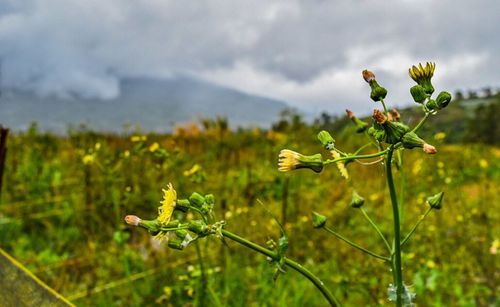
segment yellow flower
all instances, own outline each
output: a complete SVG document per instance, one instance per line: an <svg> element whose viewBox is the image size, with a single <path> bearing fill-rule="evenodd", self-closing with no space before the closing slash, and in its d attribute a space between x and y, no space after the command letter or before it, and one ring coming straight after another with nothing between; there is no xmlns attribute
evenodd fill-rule
<svg viewBox="0 0 500 307"><path fill-rule="evenodd" d="M143 136L137 135L133 135L135 136L131 136L131 141L134 142L146 141L147 139L147 138L144 134Z"/></svg>
<svg viewBox="0 0 500 307"><path fill-rule="evenodd" d="M85 165L89 165L93 163L94 161L94 156L89 154L85 155L82 159L82 161Z"/></svg>
<svg viewBox="0 0 500 307"><path fill-rule="evenodd" d="M439 132L435 134L434 137L435 140L440 141L444 140L446 137L446 133L442 132Z"/></svg>
<svg viewBox="0 0 500 307"><path fill-rule="evenodd" d="M164 192L163 200L159 203L161 203L161 205L158 209L158 221L165 224L169 222L172 216L176 203L177 197L176 192L173 187L171 183L169 183L167 187L167 189L163 189L163 194Z"/></svg>
<svg viewBox="0 0 500 307"><path fill-rule="evenodd" d="M425 67L424 68L420 62L418 66L418 67L414 65L409 70L409 74L412 79L416 82L420 84L421 80L429 80L432 78L435 68L435 63L433 63L427 62Z"/></svg>
<svg viewBox="0 0 500 307"><path fill-rule="evenodd" d="M488 161L484 159L480 159L482 160L479 160L479 166L482 168L487 168L488 166Z"/></svg>
<svg viewBox="0 0 500 307"><path fill-rule="evenodd" d="M286 149L280 150L278 165L279 171L284 172L302 168L308 168L318 173L323 169L323 163L322 159L321 154L317 154L309 156L303 155L299 153Z"/></svg>
<svg viewBox="0 0 500 307"><path fill-rule="evenodd" d="M341 174L346 180L349 179L349 175L346 168L344 163L341 161L337 162L336 163L337 167L339 170ZM341 157L341 156L337 151L333 150L332 149L331 153L335 160L336 159Z"/></svg>
<svg viewBox="0 0 500 307"><path fill-rule="evenodd" d="M199 164L195 164L191 169L187 170L184 171L183 174L186 178L187 177L192 176L194 174L200 170L201 170L201 168Z"/></svg>
<svg viewBox="0 0 500 307"><path fill-rule="evenodd" d="M149 146L149 150L150 152L154 152L159 149L160 145L157 142L153 143L153 144Z"/></svg>

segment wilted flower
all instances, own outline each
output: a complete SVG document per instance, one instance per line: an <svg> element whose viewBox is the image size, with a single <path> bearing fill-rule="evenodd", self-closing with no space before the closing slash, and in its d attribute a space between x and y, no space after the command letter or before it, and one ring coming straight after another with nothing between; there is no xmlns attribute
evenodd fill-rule
<svg viewBox="0 0 500 307"><path fill-rule="evenodd" d="M285 172L297 169L304 168L308 168L318 173L323 169L323 163L321 154L317 154L309 156L304 155L287 149L285 149L280 151L278 164L279 168L279 171Z"/></svg>
<svg viewBox="0 0 500 307"><path fill-rule="evenodd" d="M337 161L336 164L341 174L346 180L349 179L349 175L344 163L345 162L339 161ZM330 151L335 160L341 157L339 153L337 151L333 150Z"/></svg>
<svg viewBox="0 0 500 307"><path fill-rule="evenodd" d="M431 94L434 92L434 88L431 83L431 79L433 75L435 68L435 63L427 62L424 68L420 62L418 66L413 65L409 70L409 74L412 79L424 88L426 94Z"/></svg>
<svg viewBox="0 0 500 307"><path fill-rule="evenodd" d="M162 223L168 223L170 220L174 211L176 204L177 197L176 192L173 187L171 183L169 183L167 187L167 189L163 189L163 194L164 192L163 200L159 203L161 203L161 205L158 209L158 221Z"/></svg>
<svg viewBox="0 0 500 307"><path fill-rule="evenodd" d="M429 144L425 143L424 145L423 143L423 151L428 154L435 154L437 153L437 149L433 146Z"/></svg>
<svg viewBox="0 0 500 307"><path fill-rule="evenodd" d="M365 122L356 117L352 111L347 109L346 112L349 119L355 124L356 128L356 132L360 133L365 131L368 127L368 123Z"/></svg>
<svg viewBox="0 0 500 307"><path fill-rule="evenodd" d="M386 123L388 119L386 115L384 113L377 109L375 109L373 113L373 117L374 119L377 123L382 125Z"/></svg>
<svg viewBox="0 0 500 307"><path fill-rule="evenodd" d="M362 75L365 81L370 85L371 89L370 98L375 101L379 101L385 98L387 94L387 90L383 87L380 86L375 79L375 77L374 73L368 70L363 70Z"/></svg>
<svg viewBox="0 0 500 307"><path fill-rule="evenodd" d="M138 226L141 221L141 220L138 216L132 215L127 215L125 218L125 222L130 225L134 226Z"/></svg>

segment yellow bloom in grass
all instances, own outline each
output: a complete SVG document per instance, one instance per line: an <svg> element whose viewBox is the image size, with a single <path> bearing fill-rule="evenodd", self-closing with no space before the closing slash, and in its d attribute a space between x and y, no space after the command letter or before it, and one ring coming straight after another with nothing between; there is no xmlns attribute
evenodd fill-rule
<svg viewBox="0 0 500 307"><path fill-rule="evenodd" d="M444 140L446 137L446 133L442 132L439 132L435 134L434 137L435 140L440 141Z"/></svg>
<svg viewBox="0 0 500 307"><path fill-rule="evenodd" d="M154 152L158 150L160 147L160 145L156 142L154 143L149 146L149 150L150 152Z"/></svg>
<svg viewBox="0 0 500 307"><path fill-rule="evenodd" d="M201 166L199 164L195 164L191 169L187 170L184 171L183 174L185 177L189 177L196 173L197 172L201 170Z"/></svg>
<svg viewBox="0 0 500 307"><path fill-rule="evenodd" d="M341 174L346 180L349 179L349 175L344 163L341 161L337 162L336 163L337 167L339 170ZM331 153L335 160L336 159L341 157L341 156L337 151L333 150L332 149Z"/></svg>
<svg viewBox="0 0 500 307"><path fill-rule="evenodd" d="M317 154L309 156L303 155L299 153L286 149L282 149L279 155L279 159L278 163L279 171L284 172L291 171L297 169L304 168L308 168L318 173L323 169L323 163L322 159L321 154Z"/></svg>
<svg viewBox="0 0 500 307"><path fill-rule="evenodd" d="M85 155L82 159L82 161L85 165L89 165L93 163L94 161L94 156L89 154Z"/></svg>
<svg viewBox="0 0 500 307"><path fill-rule="evenodd" d="M131 136L131 141L134 142L146 141L147 140L147 136L143 135L142 136L140 135L133 135L135 136Z"/></svg>
<svg viewBox="0 0 500 307"><path fill-rule="evenodd" d="M161 203L161 205L158 209L158 221L165 224L169 222L171 218L176 205L177 196L175 191L171 183L169 183L167 187L167 189L163 189L163 194L164 192L163 200L159 203Z"/></svg>
<svg viewBox="0 0 500 307"><path fill-rule="evenodd" d="M488 167L488 161L484 159L480 159L482 160L479 160L479 165L480 167L485 169L486 168Z"/></svg>

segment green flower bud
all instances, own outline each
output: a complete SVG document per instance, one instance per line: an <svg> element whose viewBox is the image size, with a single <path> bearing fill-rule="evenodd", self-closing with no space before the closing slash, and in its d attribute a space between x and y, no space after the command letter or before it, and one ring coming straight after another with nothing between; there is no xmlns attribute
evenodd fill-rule
<svg viewBox="0 0 500 307"><path fill-rule="evenodd" d="M312 214L312 223L314 228L323 228L326 223L327 218L324 216L318 213L313 211Z"/></svg>
<svg viewBox="0 0 500 307"><path fill-rule="evenodd" d="M403 136L402 141L404 148L411 149L417 147L423 147L423 146L425 143L425 141L418 136L415 132L408 132Z"/></svg>
<svg viewBox="0 0 500 307"><path fill-rule="evenodd" d="M426 105L427 109L432 110L438 110L439 108L436 101L432 99L430 99L427 103Z"/></svg>
<svg viewBox="0 0 500 307"><path fill-rule="evenodd" d="M183 244L183 240L178 238L174 238L176 237L172 238L169 238L168 245L169 248L180 250L183 250L185 246Z"/></svg>
<svg viewBox="0 0 500 307"><path fill-rule="evenodd" d="M438 210L442 208L442 201L444 196L444 192L441 192L439 193L427 198L427 202L431 208L435 209L439 209Z"/></svg>
<svg viewBox="0 0 500 307"><path fill-rule="evenodd" d="M379 101L385 98L387 94L387 90L383 87L379 86L377 82L374 80L370 82L370 85L371 89L370 98L375 101Z"/></svg>
<svg viewBox="0 0 500 307"><path fill-rule="evenodd" d="M161 226L158 220L141 220L138 225L146 229L151 233L155 234L159 232Z"/></svg>
<svg viewBox="0 0 500 307"><path fill-rule="evenodd" d="M203 196L196 192L194 192L189 198L190 203L195 207L200 208L205 203L205 199Z"/></svg>
<svg viewBox="0 0 500 307"><path fill-rule="evenodd" d="M416 85L410 88L410 92L415 102L419 103L423 103L427 97L427 95L424 88L423 87L419 85Z"/></svg>
<svg viewBox="0 0 500 307"><path fill-rule="evenodd" d="M387 121L383 126L385 130L385 142L389 144L395 144L399 142L410 129L409 127L402 123L398 122L393 122Z"/></svg>
<svg viewBox="0 0 500 307"><path fill-rule="evenodd" d="M176 203L175 210L178 210L183 212L187 212L189 210L190 204L189 200L185 199L178 199Z"/></svg>
<svg viewBox="0 0 500 307"><path fill-rule="evenodd" d="M359 208L363 206L365 199L358 194L354 189L352 193L352 198L350 204L351 207L355 208Z"/></svg>
<svg viewBox="0 0 500 307"><path fill-rule="evenodd" d="M447 92L443 91L441 92L440 92L436 99L436 103L439 109L445 108L448 105L452 98L451 94Z"/></svg>
<svg viewBox="0 0 500 307"><path fill-rule="evenodd" d="M206 203L211 204L211 205L215 204L215 198L213 194L208 194L204 196Z"/></svg>
<svg viewBox="0 0 500 307"><path fill-rule="evenodd" d="M318 139L326 149L330 149L334 147L335 140L333 138L330 134L330 133L324 130L322 131L320 131L317 136Z"/></svg>
<svg viewBox="0 0 500 307"><path fill-rule="evenodd" d="M317 154L308 156L286 149L280 151L278 166L280 171L285 172L297 169L304 168L308 168L318 173L322 171L323 167L323 163L321 154Z"/></svg>
<svg viewBox="0 0 500 307"><path fill-rule="evenodd" d="M200 220L192 220L194 221L190 221L188 225L188 229L192 232L196 234L203 234L208 228L204 222Z"/></svg>
<svg viewBox="0 0 500 307"><path fill-rule="evenodd" d="M369 134L374 137L377 141L381 142L384 140L385 136L385 131L382 125L379 124L375 122L372 127L369 128L368 131Z"/></svg>
<svg viewBox="0 0 500 307"><path fill-rule="evenodd" d="M175 235L180 239L184 240L184 239L188 233L187 230L181 229L179 229L175 231Z"/></svg>

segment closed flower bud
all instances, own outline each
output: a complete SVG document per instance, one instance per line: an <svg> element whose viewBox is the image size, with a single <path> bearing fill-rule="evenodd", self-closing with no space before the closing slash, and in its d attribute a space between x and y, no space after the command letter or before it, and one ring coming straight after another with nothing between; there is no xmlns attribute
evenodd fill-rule
<svg viewBox="0 0 500 307"><path fill-rule="evenodd" d="M189 233L186 230L182 229L177 229L179 230L175 230L175 234L178 238L183 240L186 236Z"/></svg>
<svg viewBox="0 0 500 307"><path fill-rule="evenodd" d="M335 140L333 138L330 134L330 133L324 130L320 132L319 132L317 136L318 139L325 148L329 150L333 148Z"/></svg>
<svg viewBox="0 0 500 307"><path fill-rule="evenodd" d="M436 101L432 99L431 99L427 102L426 107L429 110L435 111L439 109L439 108Z"/></svg>
<svg viewBox="0 0 500 307"><path fill-rule="evenodd" d="M215 198L213 194L208 194L204 196L206 203L211 205L215 204Z"/></svg>
<svg viewBox="0 0 500 307"><path fill-rule="evenodd" d="M196 192L194 192L189 198L190 204L197 208L201 208L204 203L205 203L205 199L203 196Z"/></svg>
<svg viewBox="0 0 500 307"><path fill-rule="evenodd" d="M443 91L441 92L440 92L436 99L436 103L439 109L445 108L448 105L452 98L451 94L447 92Z"/></svg>
<svg viewBox="0 0 500 307"><path fill-rule="evenodd" d="M194 221L190 221L188 225L188 229L192 232L199 235L200 234L202 234L208 229L206 225L203 221L199 220L192 220Z"/></svg>
<svg viewBox="0 0 500 307"><path fill-rule="evenodd" d="M427 202L431 208L435 209L439 209L438 210L442 208L442 201L444 196L444 192L441 192L439 193L427 198Z"/></svg>
<svg viewBox="0 0 500 307"><path fill-rule="evenodd" d="M379 125L379 124L375 122L373 126L368 129L368 133L376 139L377 141L382 142L385 138L385 131L382 125Z"/></svg>
<svg viewBox="0 0 500 307"><path fill-rule="evenodd" d="M352 111L348 110L346 110L347 115L355 125L356 127L356 132L360 133L365 131L368 127L368 123L365 122L356 117Z"/></svg>
<svg viewBox="0 0 500 307"><path fill-rule="evenodd" d="M410 91L411 95L416 103L423 103L427 97L427 95L423 87L419 85L416 85L412 87L411 86Z"/></svg>
<svg viewBox="0 0 500 307"><path fill-rule="evenodd" d="M423 146L425 143L425 141L418 136L415 132L408 132L403 136L402 141L404 148L411 149L417 147L423 147Z"/></svg>
<svg viewBox="0 0 500 307"><path fill-rule="evenodd" d="M351 207L355 208L359 208L363 206L364 202L365 201L363 197L362 197L354 190L353 189L352 198L350 204Z"/></svg>
<svg viewBox="0 0 500 307"><path fill-rule="evenodd" d="M402 123L398 122L393 122L387 121L385 125L383 125L383 126L385 130L385 142L389 144L395 144L399 142L410 129L409 127Z"/></svg>
<svg viewBox="0 0 500 307"><path fill-rule="evenodd" d="M385 98L387 94L387 90L383 87L379 86L377 82L376 81L372 81L370 84L371 88L370 98L375 101L380 101Z"/></svg>
<svg viewBox="0 0 500 307"><path fill-rule="evenodd" d="M321 154L317 154L308 156L286 149L280 151L278 163L279 171L285 172L297 169L306 168L310 169L318 173L322 171L323 167L323 163Z"/></svg>
<svg viewBox="0 0 500 307"><path fill-rule="evenodd" d="M375 79L375 77L374 73L368 70L363 70L362 75L365 81L370 84L371 90L370 96L373 101L379 101L385 98L387 94L387 90L379 85Z"/></svg>
<svg viewBox="0 0 500 307"><path fill-rule="evenodd" d="M189 210L190 204L189 200L185 199L179 199L176 204L175 209L183 212L187 212Z"/></svg>
<svg viewBox="0 0 500 307"><path fill-rule="evenodd" d="M184 245L182 244L183 240L178 238L174 238L169 238L168 243L168 247L173 249L182 250L184 249Z"/></svg>
<svg viewBox="0 0 500 307"><path fill-rule="evenodd" d="M327 218L324 216L318 213L313 211L312 214L312 223L314 228L322 228L326 223Z"/></svg>

